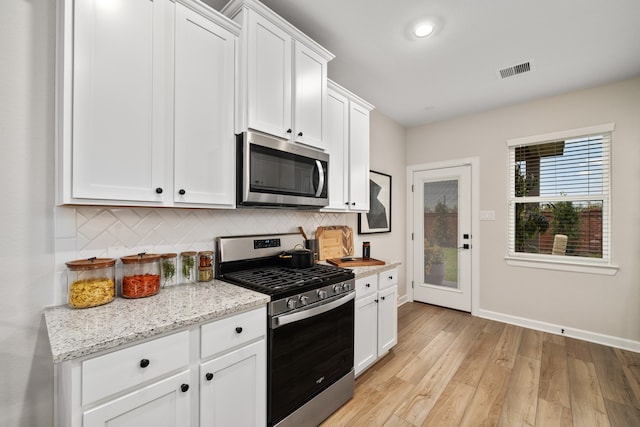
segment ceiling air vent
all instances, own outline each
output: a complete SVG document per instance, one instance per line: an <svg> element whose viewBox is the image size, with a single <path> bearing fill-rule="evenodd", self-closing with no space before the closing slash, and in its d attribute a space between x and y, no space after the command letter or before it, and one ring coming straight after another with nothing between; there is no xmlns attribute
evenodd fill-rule
<svg viewBox="0 0 640 427"><path fill-rule="evenodd" d="M530 61L512 66L501 69L498 72L502 79L510 77L531 71L533 67Z"/></svg>

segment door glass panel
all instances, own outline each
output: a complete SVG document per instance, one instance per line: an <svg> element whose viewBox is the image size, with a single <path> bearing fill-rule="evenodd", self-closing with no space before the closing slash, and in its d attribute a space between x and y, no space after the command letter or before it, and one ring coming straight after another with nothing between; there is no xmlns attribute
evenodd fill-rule
<svg viewBox="0 0 640 427"><path fill-rule="evenodd" d="M459 288L458 270L458 179L428 182L424 183L424 205L423 209L424 219L424 283L455 288Z"/></svg>

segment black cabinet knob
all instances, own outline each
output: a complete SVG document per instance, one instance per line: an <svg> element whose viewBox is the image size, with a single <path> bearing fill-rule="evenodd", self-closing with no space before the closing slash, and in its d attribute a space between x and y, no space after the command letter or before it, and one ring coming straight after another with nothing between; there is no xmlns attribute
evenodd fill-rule
<svg viewBox="0 0 640 427"><path fill-rule="evenodd" d="M350 204L355 206L356 204L357 203L353 202Z"/></svg>
<svg viewBox="0 0 640 427"><path fill-rule="evenodd" d="M182 392L187 392L189 389L189 385L187 384L182 384L180 388Z"/></svg>
<svg viewBox="0 0 640 427"><path fill-rule="evenodd" d="M163 193L163 189L161 187L157 187L155 190L155 191L157 194L161 194Z"/></svg>
<svg viewBox="0 0 640 427"><path fill-rule="evenodd" d="M299 132L298 135L298 136L302 137L303 136L303 132Z"/></svg>
<svg viewBox="0 0 640 427"><path fill-rule="evenodd" d="M139 364L141 368L145 368L149 366L150 362L148 359L141 359Z"/></svg>
<svg viewBox="0 0 640 427"><path fill-rule="evenodd" d="M371 285L368 283L365 285L367 288L370 288Z"/></svg>
<svg viewBox="0 0 640 427"><path fill-rule="evenodd" d="M181 189L177 192L181 195L187 194L185 193L187 192L183 189Z"/></svg>
<svg viewBox="0 0 640 427"><path fill-rule="evenodd" d="M388 276L389 281L390 280L393 280L393 276Z"/></svg>
<svg viewBox="0 0 640 427"><path fill-rule="evenodd" d="M236 327L235 329L236 333L240 334L241 332L242 334L243 328L241 327Z"/></svg>
<svg viewBox="0 0 640 427"><path fill-rule="evenodd" d="M380 301L377 299L374 300L376 304L377 303Z"/></svg>
<svg viewBox="0 0 640 427"><path fill-rule="evenodd" d="M206 373L205 377L207 381L211 381L212 380L214 375L212 374L214 373Z"/></svg>
<svg viewBox="0 0 640 427"><path fill-rule="evenodd" d="M292 134L292 130L290 127L289 130L288 128L286 132L290 134L291 132Z"/></svg>
<svg viewBox="0 0 640 427"><path fill-rule="evenodd" d="M383 297L380 298L384 301L385 299L384 295Z"/></svg>

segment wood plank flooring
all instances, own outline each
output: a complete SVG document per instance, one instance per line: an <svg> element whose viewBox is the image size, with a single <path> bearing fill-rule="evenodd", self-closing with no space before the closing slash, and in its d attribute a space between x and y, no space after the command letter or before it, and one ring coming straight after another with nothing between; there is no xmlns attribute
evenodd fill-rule
<svg viewBox="0 0 640 427"><path fill-rule="evenodd" d="M406 303L399 308L398 343L391 352L357 379L354 397L323 423L323 427L346 426L397 426L401 427L424 426L540 426L600 426L623 427L640 426L640 354L479 318L460 312L419 303Z"/></svg>

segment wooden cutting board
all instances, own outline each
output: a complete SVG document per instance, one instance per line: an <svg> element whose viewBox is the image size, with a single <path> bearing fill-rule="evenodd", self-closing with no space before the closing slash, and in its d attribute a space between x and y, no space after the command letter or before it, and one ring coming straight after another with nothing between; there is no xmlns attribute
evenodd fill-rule
<svg viewBox="0 0 640 427"><path fill-rule="evenodd" d="M365 266L383 265L387 264L383 261L371 258L366 259L362 258L352 258L337 258L327 259L326 261L331 264L340 267L358 267Z"/></svg>
<svg viewBox="0 0 640 427"><path fill-rule="evenodd" d="M326 226L322 227L318 227L316 231L316 239L318 243L318 260L325 260L331 258L340 258L353 255L354 251L353 232L351 228L347 226Z"/></svg>

